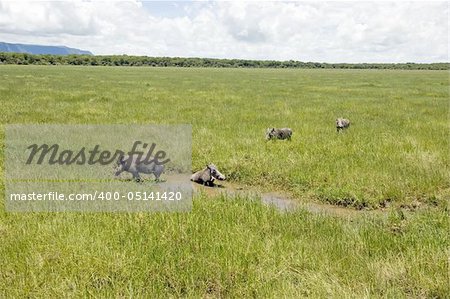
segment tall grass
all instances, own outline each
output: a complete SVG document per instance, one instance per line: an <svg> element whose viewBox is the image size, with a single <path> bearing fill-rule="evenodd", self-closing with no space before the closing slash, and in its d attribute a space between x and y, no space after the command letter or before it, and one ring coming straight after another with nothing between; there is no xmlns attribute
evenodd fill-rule
<svg viewBox="0 0 450 299"><path fill-rule="evenodd" d="M409 203L413 201L445 203L444 195L450 193L449 174L448 72L442 71L303 70L200 69L75 67L1 66L0 92L3 108L0 123L188 123L193 125L193 167L197 169L212 161L232 180L264 188L288 191L299 197L308 197L339 204L361 207L378 205L387 201ZM291 127L294 133L292 142L264 142L264 129L272 127ZM334 119L341 116L351 119L351 128L342 134L336 134Z"/></svg>
<svg viewBox="0 0 450 299"><path fill-rule="evenodd" d="M301 210L293 213L282 213L245 198L231 199L223 197L211 198L198 197L194 201L194 210L188 213L150 214L146 213L126 214L72 214L68 213L40 214L1 214L0 231L0 297L6 298L92 297L272 297L356 298L369 297L426 297L445 298L449 292L447 272L448 220L445 212L424 212L411 216L392 212L388 219L366 218L343 219L310 214Z"/></svg>
<svg viewBox="0 0 450 299"><path fill-rule="evenodd" d="M0 298L99 297L135 297L139 298L182 297L352 298L373 297L390 298L413 297L446 298L450 292L448 281L449 226L446 203L449 197L448 100L448 72L404 71L193 69L13 66L0 66L1 124L16 123L123 123L189 123L193 125L193 168L197 169L212 161L233 181L262 189L289 191L300 200L315 199L357 207L376 206L391 200L397 206L420 202L438 205L410 213L392 207L387 217L365 216L346 218L314 214L301 210L286 214L265 206L253 198L195 197L191 213L7 213L0 210ZM264 130L271 126L279 127L290 126L294 131L293 141L264 142ZM352 125L345 133L336 134L333 119L341 116L350 118ZM0 130L0 170L4 169L4 130ZM4 181L0 180L0 194L4 194Z"/></svg>

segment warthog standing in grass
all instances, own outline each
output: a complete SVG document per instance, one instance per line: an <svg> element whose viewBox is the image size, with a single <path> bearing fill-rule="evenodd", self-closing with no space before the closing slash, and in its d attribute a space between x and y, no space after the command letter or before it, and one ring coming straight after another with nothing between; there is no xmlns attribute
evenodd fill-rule
<svg viewBox="0 0 450 299"><path fill-rule="evenodd" d="M338 133L341 130L348 128L350 125L350 121L347 119L343 118L340 118L336 119L336 128Z"/></svg>
<svg viewBox="0 0 450 299"><path fill-rule="evenodd" d="M291 140L292 132L293 131L289 128L283 128L279 129L275 128L268 128L266 131L266 140L275 139L284 139Z"/></svg>
<svg viewBox="0 0 450 299"><path fill-rule="evenodd" d="M221 173L219 171L215 165L213 164L208 164L204 169L199 171L195 173L191 176L191 181L193 181L197 183L210 186L214 186L214 180L216 179L221 180L221 181L226 179L226 177Z"/></svg>
<svg viewBox="0 0 450 299"><path fill-rule="evenodd" d="M165 167L164 164L158 164L150 160L150 163L146 163L145 161L140 161L137 164L138 155L134 155L130 157L129 155L124 155L118 158L117 165L115 176L119 175L124 171L131 173L136 181L140 181L141 179L139 173L150 174L154 174L156 181L159 181L160 176L164 171Z"/></svg>

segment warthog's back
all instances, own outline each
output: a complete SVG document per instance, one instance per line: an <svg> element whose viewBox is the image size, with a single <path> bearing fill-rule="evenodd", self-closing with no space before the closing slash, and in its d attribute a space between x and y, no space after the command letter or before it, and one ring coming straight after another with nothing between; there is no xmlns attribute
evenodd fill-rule
<svg viewBox="0 0 450 299"><path fill-rule="evenodd" d="M266 133L266 139L290 139L292 135L292 130L289 128L280 128L282 129L275 128L269 129L271 128L269 128Z"/></svg>
<svg viewBox="0 0 450 299"><path fill-rule="evenodd" d="M118 169L115 176L119 175L119 174L124 171L132 173L134 178L139 179L139 173L150 174L154 174L157 180L164 171L165 167L163 164L158 164L150 159L148 163L140 160L138 164L138 156L136 155L130 156L126 155L118 159Z"/></svg>

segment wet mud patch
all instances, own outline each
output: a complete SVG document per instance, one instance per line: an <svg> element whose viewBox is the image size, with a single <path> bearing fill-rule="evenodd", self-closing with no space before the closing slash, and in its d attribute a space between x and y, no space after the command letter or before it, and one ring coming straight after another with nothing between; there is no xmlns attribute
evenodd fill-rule
<svg viewBox="0 0 450 299"><path fill-rule="evenodd" d="M388 217L389 207L372 210L366 209L359 209L324 203L319 203L307 198L303 199L298 199L281 192L263 192L254 187L240 185L227 181L218 183L213 186L205 186L197 183L191 182L193 194L204 194L209 197L214 197L222 195L232 198L238 197L258 198L263 204L274 208L282 212L292 212L301 209L305 210L313 214L320 214L345 218L351 218L366 215ZM162 185L170 183L186 183L186 175L174 174L170 174L162 177L163 181L157 183Z"/></svg>
<svg viewBox="0 0 450 299"><path fill-rule="evenodd" d="M281 192L263 192L253 187L239 185L229 182L224 182L211 187L205 186L192 182L194 193L202 193L211 197L225 195L232 198L238 196L242 197L257 198L265 205L273 207L282 212L291 212L302 209L314 214L322 214L333 215L342 217L347 216L349 217L369 213L373 213L377 211L364 211L327 204L316 203L311 201L302 201L298 199L295 199Z"/></svg>

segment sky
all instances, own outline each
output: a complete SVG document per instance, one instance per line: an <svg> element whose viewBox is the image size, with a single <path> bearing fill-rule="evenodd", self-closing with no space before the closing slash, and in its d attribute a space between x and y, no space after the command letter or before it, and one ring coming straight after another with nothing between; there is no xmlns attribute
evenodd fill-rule
<svg viewBox="0 0 450 299"><path fill-rule="evenodd" d="M68 1L50 2L0 1L0 41L4 42L49 45L63 45L90 51L97 55L118 54L181 57L196 57L302 61L355 63L366 62L448 62L449 41L448 36L449 14L448 2L335 2L235 1L186 1L182 2L164 1L155 2L129 1L100 2L96 1Z"/></svg>

